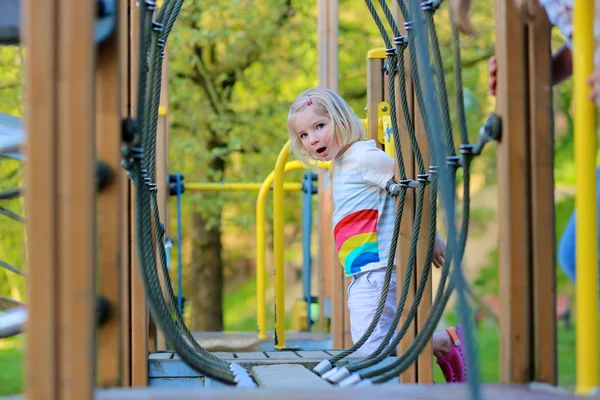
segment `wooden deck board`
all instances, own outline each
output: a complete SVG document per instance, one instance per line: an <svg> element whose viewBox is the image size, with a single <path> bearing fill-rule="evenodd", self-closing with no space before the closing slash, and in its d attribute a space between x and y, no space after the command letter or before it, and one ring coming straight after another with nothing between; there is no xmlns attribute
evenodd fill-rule
<svg viewBox="0 0 600 400"><path fill-rule="evenodd" d="M462 400L468 398L469 392L466 384L423 385L403 384L405 385L386 385L358 388L354 387L344 388L307 388L291 391L287 388L257 389L220 388L206 389L141 388L129 389L112 389L97 391L97 400L135 400L139 399L154 400L178 399L182 400L191 399L229 400L233 398L237 400L279 400L283 398L287 400L304 400L308 398L314 398L332 400L362 400L366 398L407 398L416 400L435 399L442 398L446 400ZM487 400L514 398L521 400L533 400L574 399L580 398L570 393L561 393L543 390L533 390L524 385L485 384L481 395Z"/></svg>

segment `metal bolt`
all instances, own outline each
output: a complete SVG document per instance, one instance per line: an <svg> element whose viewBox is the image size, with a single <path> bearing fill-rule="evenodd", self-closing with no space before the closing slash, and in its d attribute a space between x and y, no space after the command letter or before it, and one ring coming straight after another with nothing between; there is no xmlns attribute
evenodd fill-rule
<svg viewBox="0 0 600 400"><path fill-rule="evenodd" d="M382 105L382 111L384 111L384 112L388 110L388 107L384 105L383 107Z"/></svg>

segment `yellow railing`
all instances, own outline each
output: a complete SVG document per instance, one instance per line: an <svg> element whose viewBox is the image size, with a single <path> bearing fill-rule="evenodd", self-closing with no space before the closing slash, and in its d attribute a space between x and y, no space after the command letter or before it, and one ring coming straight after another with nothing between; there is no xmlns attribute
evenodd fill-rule
<svg viewBox="0 0 600 400"><path fill-rule="evenodd" d="M188 191L259 191L264 185L264 183L246 183L242 182L240 183L190 183L185 185L185 190ZM284 190L295 191L302 190L302 184L295 182L285 182L283 188ZM267 193L271 188L271 184L264 189Z"/></svg>
<svg viewBox="0 0 600 400"><path fill-rule="evenodd" d="M273 226L274 242L275 296L275 336L276 340L275 347L282 350L285 346L285 291L284 268L284 238L283 234L284 222L283 195L283 180L285 172L306 167L298 160L287 162L290 148L289 140L279 154L274 171L266 177L258 194L256 213L256 255L257 261L256 265L257 277L257 315L258 337L263 340L266 336L266 269L265 242L266 198L269 186L273 185L274 228ZM323 168L331 168L331 162L319 162L316 167Z"/></svg>
<svg viewBox="0 0 600 400"><path fill-rule="evenodd" d="M577 392L581 394L589 394L592 389L598 386L599 371L598 366L598 251L596 192L596 160L597 144L594 103L588 98L589 89L587 80L592 71L594 62L593 58L594 44L593 30L594 16L594 0L576 0L573 7L574 15L573 52L574 90L574 110L576 181L576 264L577 268L576 281L576 298L577 302L576 319L577 328L576 341L576 350Z"/></svg>

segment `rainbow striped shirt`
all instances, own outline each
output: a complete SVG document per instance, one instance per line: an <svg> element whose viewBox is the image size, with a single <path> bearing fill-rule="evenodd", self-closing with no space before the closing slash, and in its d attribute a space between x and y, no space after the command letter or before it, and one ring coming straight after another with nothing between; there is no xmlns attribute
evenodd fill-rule
<svg viewBox="0 0 600 400"><path fill-rule="evenodd" d="M384 152L376 147L374 140L354 142L343 155L336 159L333 174L333 201L334 209L333 216L334 238L340 261L347 276L387 266L395 216L394 199L386 194L385 185L394 175L394 161Z"/></svg>

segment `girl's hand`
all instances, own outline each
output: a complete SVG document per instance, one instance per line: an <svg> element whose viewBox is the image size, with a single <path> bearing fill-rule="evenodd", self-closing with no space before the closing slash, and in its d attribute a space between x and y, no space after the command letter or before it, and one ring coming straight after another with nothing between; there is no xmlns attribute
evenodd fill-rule
<svg viewBox="0 0 600 400"><path fill-rule="evenodd" d="M491 56L489 62L489 91L492 96L496 96L497 76L497 63L496 58L495 56Z"/></svg>
<svg viewBox="0 0 600 400"><path fill-rule="evenodd" d="M596 68L590 76L587 81L590 86L591 84L591 90L589 96L589 97L592 101L597 102L598 99L600 99L600 68Z"/></svg>
<svg viewBox="0 0 600 400"><path fill-rule="evenodd" d="M433 259L433 263L436 268L442 267L445 258L446 250L446 243L438 233L436 233L436 238L434 246Z"/></svg>

